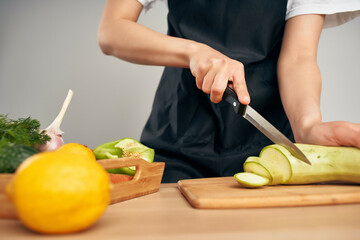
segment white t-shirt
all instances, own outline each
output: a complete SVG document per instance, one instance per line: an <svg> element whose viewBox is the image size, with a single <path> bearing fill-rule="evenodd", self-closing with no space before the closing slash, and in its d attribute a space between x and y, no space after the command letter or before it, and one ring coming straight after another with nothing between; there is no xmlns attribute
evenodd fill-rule
<svg viewBox="0 0 360 240"><path fill-rule="evenodd" d="M285 21L291 18L299 15L310 14L322 14L326 15L324 24L324 28L337 26L351 20L360 15L360 0L288 0L287 7L286 16ZM157 0L138 0L144 7L145 11L146 10L150 9ZM167 5L167 0L165 0L165 1Z"/></svg>

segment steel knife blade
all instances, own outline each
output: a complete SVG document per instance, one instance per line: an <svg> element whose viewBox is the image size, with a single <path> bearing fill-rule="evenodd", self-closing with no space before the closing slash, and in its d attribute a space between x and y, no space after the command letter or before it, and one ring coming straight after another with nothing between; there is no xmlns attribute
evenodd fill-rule
<svg viewBox="0 0 360 240"><path fill-rule="evenodd" d="M299 148L293 143L283 134L270 123L250 106L248 105L244 105L240 103L236 94L235 91L228 86L225 91L223 96L223 100L227 101L232 105L235 112L236 113L242 116L247 120L267 137L276 144L278 144L284 147L294 156L300 160L310 165L311 163Z"/></svg>

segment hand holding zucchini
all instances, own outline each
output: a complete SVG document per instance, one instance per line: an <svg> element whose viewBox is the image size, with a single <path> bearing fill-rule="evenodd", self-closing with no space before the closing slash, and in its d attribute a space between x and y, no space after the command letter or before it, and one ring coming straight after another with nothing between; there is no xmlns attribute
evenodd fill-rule
<svg viewBox="0 0 360 240"><path fill-rule="evenodd" d="M299 149L305 154L312 164L312 166L306 164L293 156L283 147L276 144L265 146L258 157L249 157L244 164L244 172L235 174L234 177L239 183L245 187L260 187L266 185L291 184L303 184L329 182L335 181L356 183L360 183L360 149L352 147L338 147L322 146L303 144L296 144ZM259 178L251 175L262 176ZM268 179L267 183L263 178Z"/></svg>

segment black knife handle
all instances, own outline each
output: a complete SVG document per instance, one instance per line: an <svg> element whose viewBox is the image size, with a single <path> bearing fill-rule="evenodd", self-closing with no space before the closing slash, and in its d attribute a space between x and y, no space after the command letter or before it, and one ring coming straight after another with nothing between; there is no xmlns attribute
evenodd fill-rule
<svg viewBox="0 0 360 240"><path fill-rule="evenodd" d="M241 104L238 99L237 95L234 90L227 86L227 87L223 95L223 100L227 101L228 102L232 105L235 112L236 113L242 116L244 116L246 112L246 105Z"/></svg>

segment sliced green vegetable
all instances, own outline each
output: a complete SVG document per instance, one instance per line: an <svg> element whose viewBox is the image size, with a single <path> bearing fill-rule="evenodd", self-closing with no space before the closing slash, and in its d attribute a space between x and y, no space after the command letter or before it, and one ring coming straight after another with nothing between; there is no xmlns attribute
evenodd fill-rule
<svg viewBox="0 0 360 240"><path fill-rule="evenodd" d="M268 169L263 166L260 162L260 158L258 157L248 157L244 164L244 170L245 172L254 173L262 176L269 179L269 183L270 185L273 181L273 178ZM279 180L274 181L277 182L281 179L279 178Z"/></svg>
<svg viewBox="0 0 360 240"><path fill-rule="evenodd" d="M110 159L128 157L136 157L141 158L151 163L154 159L154 154L155 156L154 150L144 145L138 141L134 139L130 138L125 138L103 144L99 146L94 149L94 154L98 160L103 159ZM113 169L109 169L108 172L111 173L121 174L134 175L137 169L133 166L128 167Z"/></svg>
<svg viewBox="0 0 360 240"><path fill-rule="evenodd" d="M95 155L96 159L112 159L121 158L123 154L122 148L114 146L119 143L120 140L116 140L118 141L114 141L106 143L105 143L95 148L93 151Z"/></svg>
<svg viewBox="0 0 360 240"><path fill-rule="evenodd" d="M360 183L360 149L351 147L337 147L323 146L300 144L296 144L299 149L305 154L312 164L312 166L306 164L293 156L284 148L278 148L283 154L287 155L292 167L292 176L287 183L290 184L302 184L326 182L337 181Z"/></svg>
<svg viewBox="0 0 360 240"><path fill-rule="evenodd" d="M243 187L252 188L256 188L267 185L269 183L269 179L259 175L252 173L246 172L242 172L234 175L234 177Z"/></svg>
<svg viewBox="0 0 360 240"><path fill-rule="evenodd" d="M272 183L272 185L280 184L284 184L288 182L292 174L291 163L290 165L289 159L289 155L287 155L287 152L283 152L280 150L285 149L285 148L279 145L271 145L263 148L259 155L262 160L269 160L267 161L262 161L263 166L268 169L270 173L273 177L274 179ZM280 177L280 180L277 179Z"/></svg>
<svg viewBox="0 0 360 240"><path fill-rule="evenodd" d="M301 144L296 144L299 149L303 152L313 165L309 165L301 161L295 157L285 148L276 144L265 146L261 152L259 158L255 157L249 157L244 164L244 169L246 172L256 174L268 178L267 171L272 176L272 180L267 183L271 185L282 184L303 184L329 182L335 181L338 182L345 182L360 183L360 149L352 147L336 147Z"/></svg>

